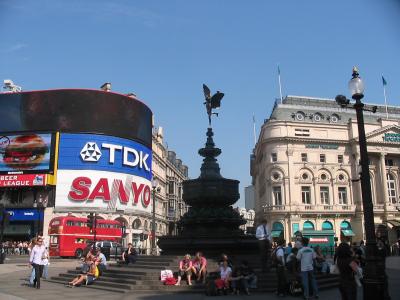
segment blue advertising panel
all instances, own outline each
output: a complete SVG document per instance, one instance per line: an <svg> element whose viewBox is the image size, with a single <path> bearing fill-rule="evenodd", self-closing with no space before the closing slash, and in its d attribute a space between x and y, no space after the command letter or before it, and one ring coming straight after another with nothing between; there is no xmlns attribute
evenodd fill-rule
<svg viewBox="0 0 400 300"><path fill-rule="evenodd" d="M52 160L52 133L32 133L10 134L0 134L0 173L3 174L46 173L52 170L53 165Z"/></svg>
<svg viewBox="0 0 400 300"><path fill-rule="evenodd" d="M5 211L9 213L9 221L30 221L43 220L43 211L37 210L39 209L5 209Z"/></svg>
<svg viewBox="0 0 400 300"><path fill-rule="evenodd" d="M70 134L64 133L60 135L58 170L93 170L113 172L135 175L151 180L152 152L149 148L141 144L131 140L111 136L88 134Z"/></svg>

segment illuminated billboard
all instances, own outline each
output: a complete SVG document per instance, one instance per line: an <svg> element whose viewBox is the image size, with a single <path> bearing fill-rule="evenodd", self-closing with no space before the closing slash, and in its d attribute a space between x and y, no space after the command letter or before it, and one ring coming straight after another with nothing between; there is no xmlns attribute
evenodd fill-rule
<svg viewBox="0 0 400 300"><path fill-rule="evenodd" d="M61 209L79 208L109 210L136 210L151 213L151 178L152 154L151 149L144 145L131 140L111 136L88 134L74 134L60 133L57 179L56 200L56 207Z"/></svg>
<svg viewBox="0 0 400 300"><path fill-rule="evenodd" d="M70 89L54 90L13 93L6 93L0 94L0 132L18 132L22 131L37 132L50 131L95 133L121 137L136 141L151 148L152 136L152 112L145 104L134 98L115 93L96 90Z"/></svg>
<svg viewBox="0 0 400 300"><path fill-rule="evenodd" d="M54 139L51 133L32 133L10 134L0 134L0 174L27 174L48 173L52 172L53 167L52 144Z"/></svg>

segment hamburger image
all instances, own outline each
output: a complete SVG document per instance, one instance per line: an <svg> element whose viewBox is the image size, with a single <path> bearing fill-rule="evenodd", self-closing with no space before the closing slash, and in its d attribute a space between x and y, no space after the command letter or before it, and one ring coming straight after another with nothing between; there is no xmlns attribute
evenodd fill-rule
<svg viewBox="0 0 400 300"><path fill-rule="evenodd" d="M43 160L46 154L49 150L43 139L39 136L35 134L24 135L18 136L11 140L9 145L5 149L3 156L3 162L9 167L15 169L23 170L27 170L32 169L39 165Z"/></svg>

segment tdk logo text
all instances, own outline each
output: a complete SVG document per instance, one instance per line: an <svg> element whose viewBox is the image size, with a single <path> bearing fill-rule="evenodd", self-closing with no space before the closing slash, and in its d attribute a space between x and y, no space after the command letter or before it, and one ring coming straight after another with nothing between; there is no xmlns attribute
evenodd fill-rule
<svg viewBox="0 0 400 300"><path fill-rule="evenodd" d="M147 161L149 157L149 154L135 149L130 147L107 143L101 143L101 149L104 149L109 152L108 161L110 164L114 164L116 155L122 155L122 165L129 167L138 167L147 171L150 171L150 169ZM95 142L87 142L81 150L80 155L83 161L90 162L98 162L104 154L104 150L103 153Z"/></svg>

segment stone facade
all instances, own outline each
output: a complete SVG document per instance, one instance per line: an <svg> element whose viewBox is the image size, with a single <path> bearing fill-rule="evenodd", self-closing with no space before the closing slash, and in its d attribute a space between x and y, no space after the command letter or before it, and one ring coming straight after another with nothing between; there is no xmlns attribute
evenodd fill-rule
<svg viewBox="0 0 400 300"><path fill-rule="evenodd" d="M354 232L353 241L364 239L363 212L361 196L357 121L354 109L340 108L334 100L292 96L288 96L281 102L276 102L270 117L262 126L259 138L251 158L251 169L252 183L255 188L255 208L257 217L267 216L271 229L283 227L283 236L287 241L291 240L295 232L306 227L321 230L330 227L334 230L337 238L344 234L343 229L350 229ZM379 106L376 114L364 112L366 134L370 164L370 171L375 217L375 224L383 224L390 229L400 220L399 206L400 174L400 107L388 107L388 119L384 106ZM389 230L389 238L393 241L397 236L396 230Z"/></svg>

